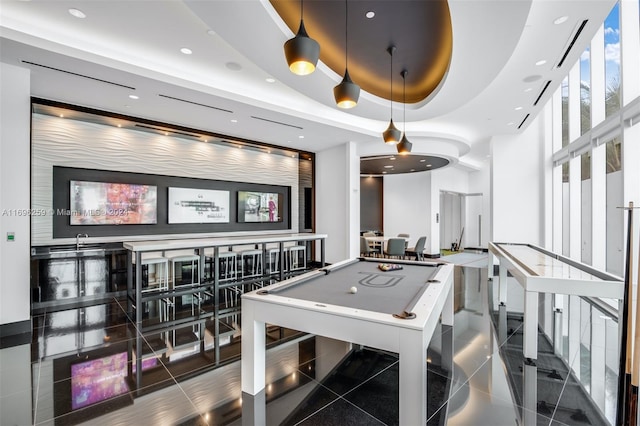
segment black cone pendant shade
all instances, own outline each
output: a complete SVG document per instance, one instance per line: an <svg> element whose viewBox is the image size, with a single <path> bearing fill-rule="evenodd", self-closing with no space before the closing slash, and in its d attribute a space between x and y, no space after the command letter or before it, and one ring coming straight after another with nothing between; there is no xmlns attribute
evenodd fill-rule
<svg viewBox="0 0 640 426"><path fill-rule="evenodd" d="M406 93L406 76L409 72L407 70L403 70L401 73L403 80L403 109L404 133L401 140L396 146L399 154L405 155L411 152L412 147L412 143L407 139L406 134L406 101L405 97Z"/></svg>
<svg viewBox="0 0 640 426"><path fill-rule="evenodd" d="M318 42L308 36L304 24L302 17L303 8L301 0L301 15L300 26L295 37L285 42L284 47L285 56L291 72L298 75L306 75L311 73L315 70L317 62L319 58L320 47Z"/></svg>
<svg viewBox="0 0 640 426"><path fill-rule="evenodd" d="M336 103L338 107L346 109L351 108L356 106L359 96L360 91L360 87L352 81L350 77L347 69L345 69L345 73L342 82L338 85L334 87L334 96Z"/></svg>
<svg viewBox="0 0 640 426"><path fill-rule="evenodd" d="M399 142L402 132L396 128L393 122L393 87L392 83L393 77L393 70L392 66L393 62L393 54L396 49L394 45L390 45L387 51L391 56L390 86L390 95L391 107L390 122L388 127L383 133L383 138L386 144L396 144Z"/></svg>
<svg viewBox="0 0 640 426"><path fill-rule="evenodd" d="M391 119L388 127L383 133L383 138L386 144L391 144L389 145L398 144L399 140L402 133L399 129L396 128L393 122L393 119Z"/></svg>
<svg viewBox="0 0 640 426"><path fill-rule="evenodd" d="M407 138L405 133L402 138L398 144L396 145L397 149L398 154L407 154L411 152L412 146L412 144Z"/></svg>
<svg viewBox="0 0 640 426"><path fill-rule="evenodd" d="M356 106L359 98L360 91L360 87L351 80L348 71L348 12L347 1L345 0L345 71L343 79L341 83L334 87L334 96L336 103L339 108L348 109Z"/></svg>

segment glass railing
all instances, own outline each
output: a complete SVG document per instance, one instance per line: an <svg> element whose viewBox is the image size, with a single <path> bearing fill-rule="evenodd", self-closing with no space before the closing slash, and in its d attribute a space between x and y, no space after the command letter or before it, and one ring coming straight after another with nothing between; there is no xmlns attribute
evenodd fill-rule
<svg viewBox="0 0 640 426"><path fill-rule="evenodd" d="M555 353L566 362L591 398L593 402L611 424L615 424L619 362L619 341L618 310L612 307L610 303L596 298L560 295L544 295L554 298L556 308L552 313L555 324L553 335L548 336L554 343Z"/></svg>

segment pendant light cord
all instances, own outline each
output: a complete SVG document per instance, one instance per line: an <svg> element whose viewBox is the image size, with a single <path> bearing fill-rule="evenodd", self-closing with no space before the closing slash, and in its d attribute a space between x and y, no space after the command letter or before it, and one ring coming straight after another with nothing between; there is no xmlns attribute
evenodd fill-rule
<svg viewBox="0 0 640 426"><path fill-rule="evenodd" d="M403 80L403 127L404 137L406 137L406 77L407 71L403 70L402 74Z"/></svg>
<svg viewBox="0 0 640 426"><path fill-rule="evenodd" d="M345 0L345 69L348 69L348 2L349 1Z"/></svg>
<svg viewBox="0 0 640 426"><path fill-rule="evenodd" d="M391 55L390 74L390 118L392 122L393 114L393 53L395 49L395 46L391 46L389 49L390 57Z"/></svg>

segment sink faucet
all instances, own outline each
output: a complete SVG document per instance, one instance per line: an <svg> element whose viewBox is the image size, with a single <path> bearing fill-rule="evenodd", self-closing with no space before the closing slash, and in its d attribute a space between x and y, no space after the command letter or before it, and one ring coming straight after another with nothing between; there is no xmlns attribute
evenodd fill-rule
<svg viewBox="0 0 640 426"><path fill-rule="evenodd" d="M85 234L80 234L80 233L76 235L76 250L79 250L81 245L80 240L81 237L88 238L88 234L84 233Z"/></svg>

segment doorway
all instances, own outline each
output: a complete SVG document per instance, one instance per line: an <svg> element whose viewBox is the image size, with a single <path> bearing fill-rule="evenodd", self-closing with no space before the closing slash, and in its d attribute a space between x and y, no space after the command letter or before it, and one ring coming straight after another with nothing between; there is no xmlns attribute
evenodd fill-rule
<svg viewBox="0 0 640 426"><path fill-rule="evenodd" d="M482 193L466 194L448 191L440 191L440 249L448 251L462 251L465 247L480 248L484 247L483 243L482 228L482 213L483 197Z"/></svg>

